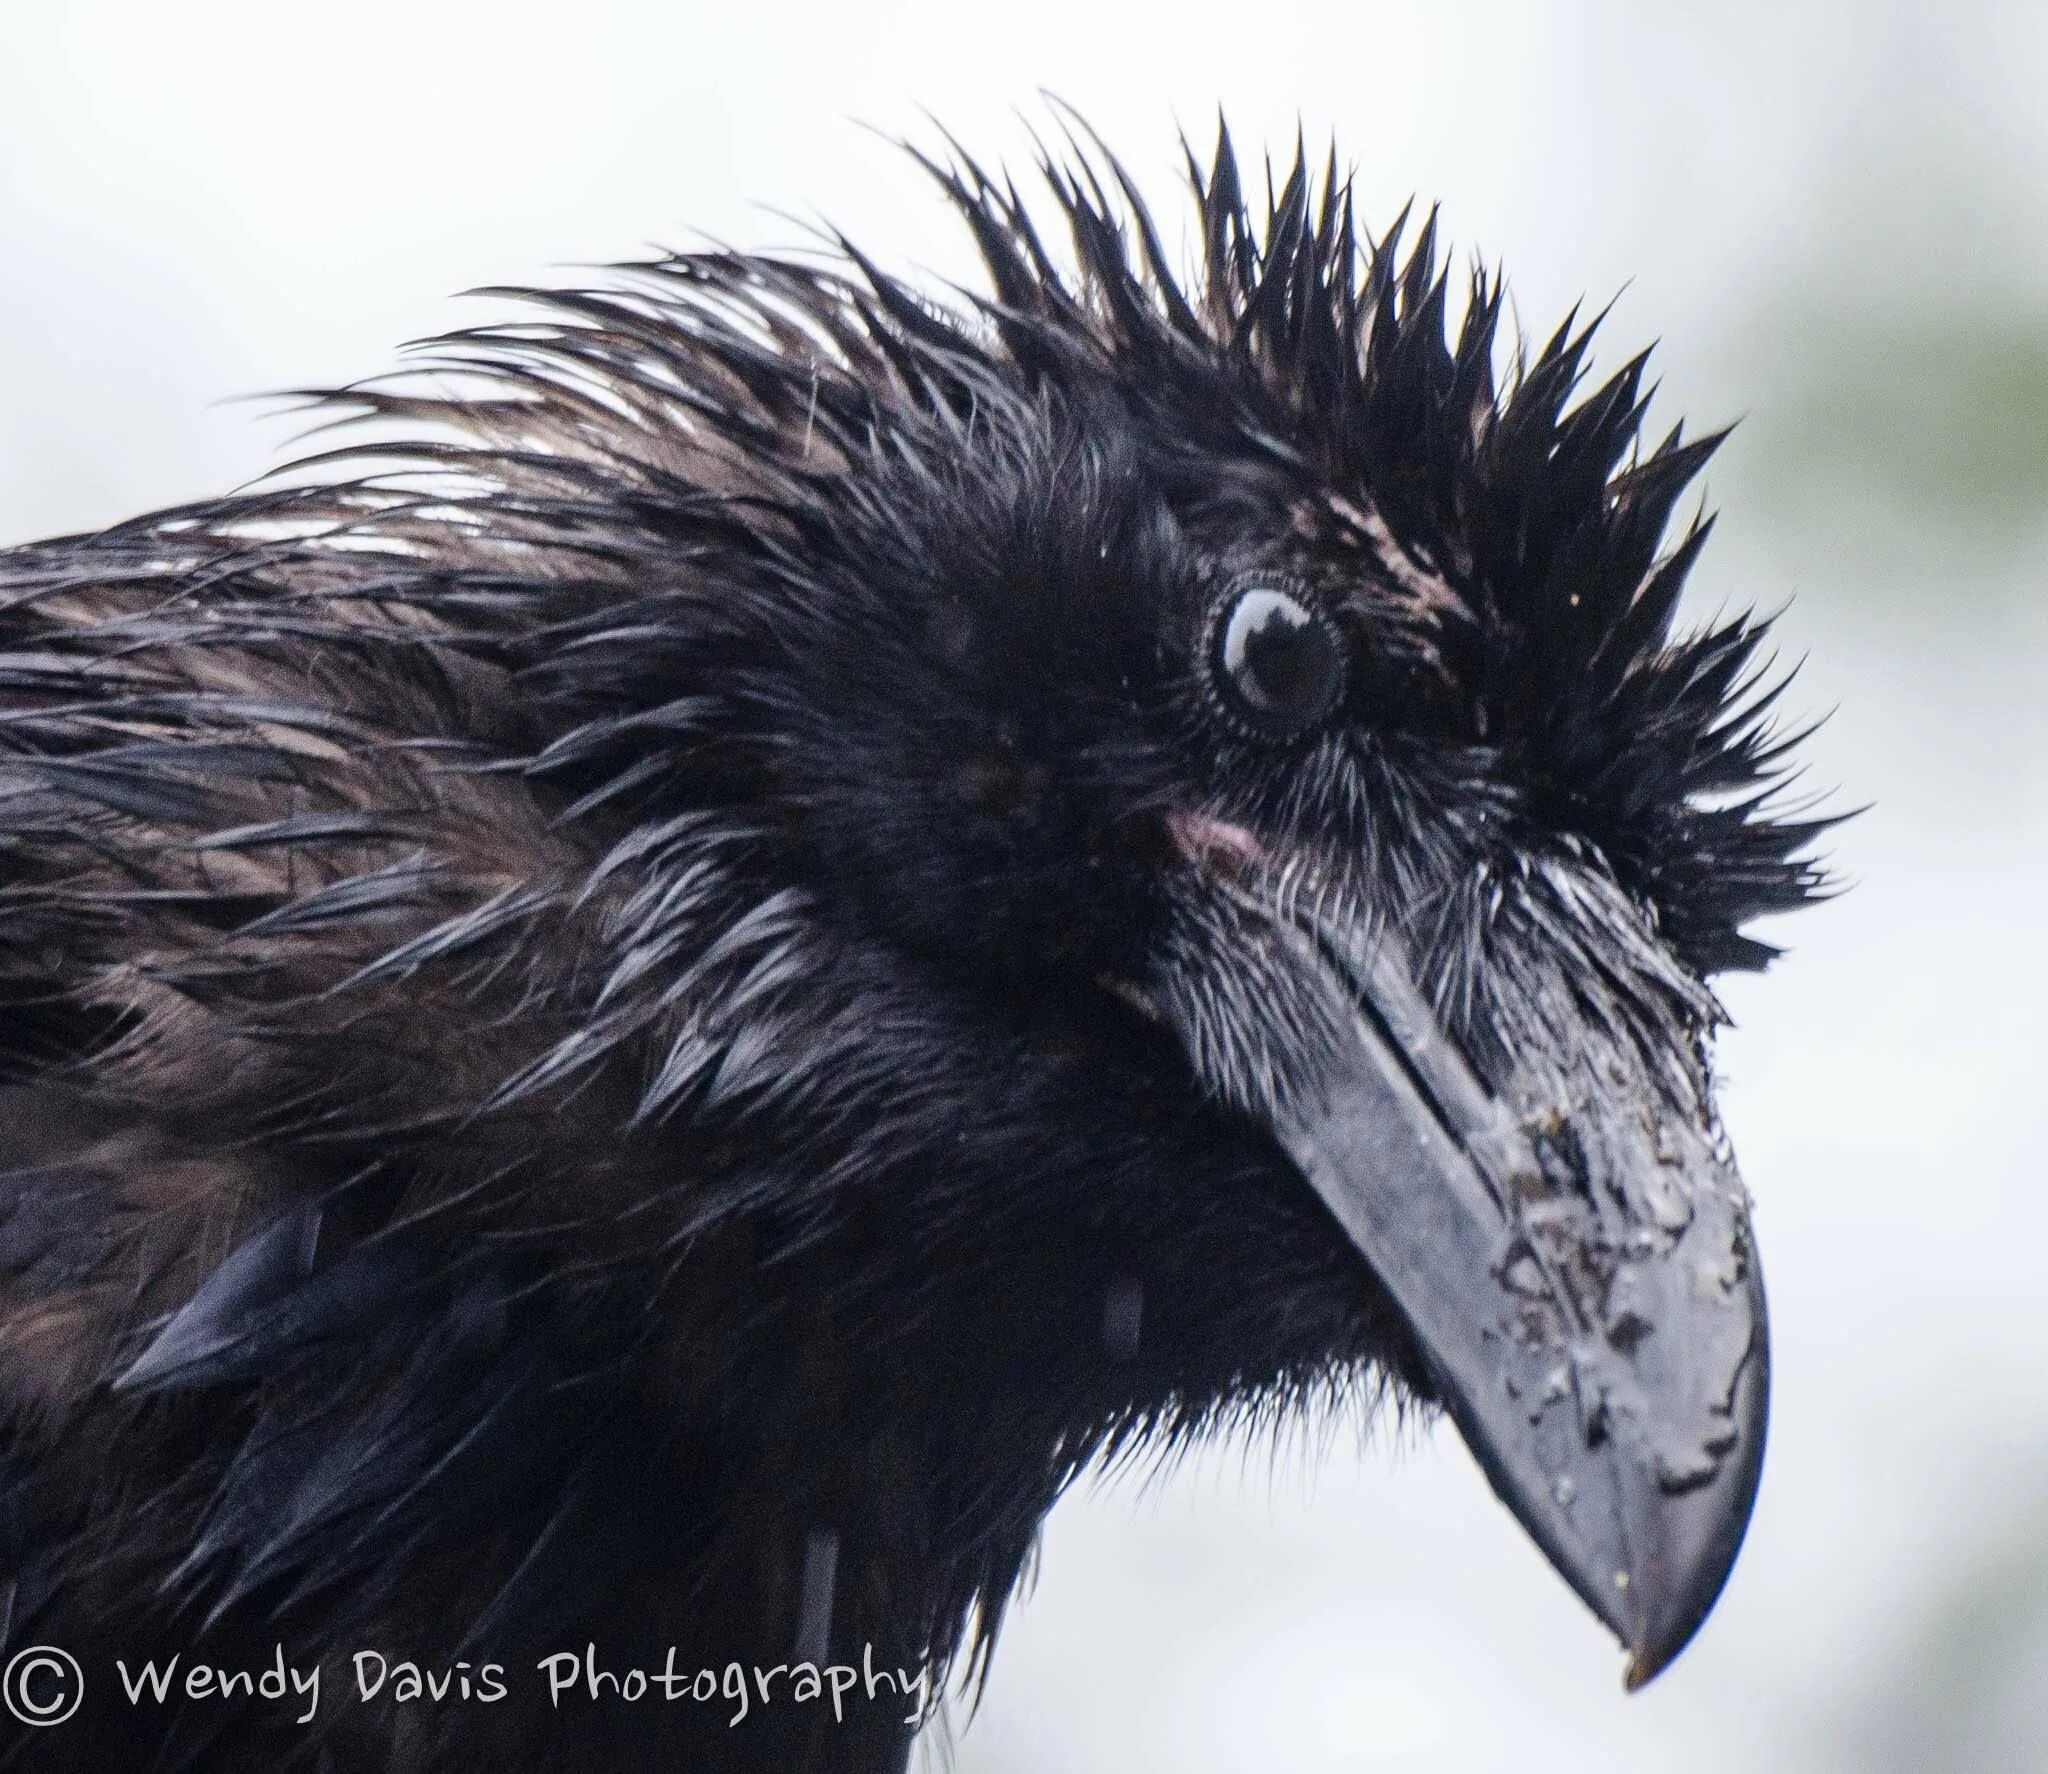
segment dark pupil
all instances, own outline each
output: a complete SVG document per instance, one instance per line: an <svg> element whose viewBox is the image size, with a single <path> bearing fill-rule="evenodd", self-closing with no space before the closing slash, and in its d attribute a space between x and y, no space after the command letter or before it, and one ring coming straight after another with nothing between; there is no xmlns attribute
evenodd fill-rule
<svg viewBox="0 0 2048 1774"><path fill-rule="evenodd" d="M1340 688L1342 664L1331 630L1297 598L1273 588L1254 588L1241 595L1230 612L1222 639L1222 663L1234 688L1255 713L1294 724L1314 721L1329 709Z"/></svg>

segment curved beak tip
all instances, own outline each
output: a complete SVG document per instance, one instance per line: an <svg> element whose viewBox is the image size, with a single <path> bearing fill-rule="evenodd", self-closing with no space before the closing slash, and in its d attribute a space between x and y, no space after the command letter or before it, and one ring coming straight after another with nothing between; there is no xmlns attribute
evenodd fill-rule
<svg viewBox="0 0 2048 1774"><path fill-rule="evenodd" d="M1437 1270L1431 1288L1412 1290L1441 1397L1495 1491L1584 1603L1617 1636L1628 1655L1624 1686L1635 1692L1668 1667L1690 1643L1721 1596L1745 1537L1762 1474L1769 1395L1768 1329L1761 1275L1732 1189L1702 1188L1688 1231L1669 1249L1636 1262L1625 1280L1655 1331L1615 1342L1590 1329L1578 1336L1528 1341L1471 1332L1505 1296L1487 1297L1496 1284ZM1739 1280L1703 1289L1695 1285L1694 1241L1706 1249L1743 1252Z"/></svg>
<svg viewBox="0 0 2048 1774"><path fill-rule="evenodd" d="M1677 1492L1659 1487L1642 1498L1631 1540L1650 1551L1626 1585L1628 1599L1610 1619L1629 1654L1623 1684L1629 1693L1639 1690L1668 1668L1691 1642L1720 1598L1746 1535L1760 1481L1766 1437L1769 1379L1761 1287L1751 1291L1757 1316L1750 1354L1737 1376L1728 1402L1733 1438L1715 1471L1702 1484Z"/></svg>

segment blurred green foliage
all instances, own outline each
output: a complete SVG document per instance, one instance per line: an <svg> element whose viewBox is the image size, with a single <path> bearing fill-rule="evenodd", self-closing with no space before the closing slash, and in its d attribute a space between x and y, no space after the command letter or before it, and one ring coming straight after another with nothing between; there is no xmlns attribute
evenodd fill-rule
<svg viewBox="0 0 2048 1774"><path fill-rule="evenodd" d="M1774 521L1804 530L1851 514L1859 521L1840 535L1850 545L1920 555L1996 554L2048 530L2048 308L1998 304L1979 296L1968 305L1859 308L1759 315L1771 344L1754 359L1753 385L1763 392L1754 417L1746 423L1747 466L1756 483L1743 491Z"/></svg>

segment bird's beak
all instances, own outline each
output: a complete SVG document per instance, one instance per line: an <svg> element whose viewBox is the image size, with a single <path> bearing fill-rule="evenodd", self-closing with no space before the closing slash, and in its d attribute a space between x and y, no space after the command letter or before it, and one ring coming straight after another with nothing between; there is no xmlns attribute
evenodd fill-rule
<svg viewBox="0 0 2048 1774"><path fill-rule="evenodd" d="M1751 1512L1764 1446L1768 1382L1765 1304L1743 1186L1714 1133L1706 1106L1587 1019L1582 1053L1536 1055L1491 1089L1431 1012L1394 940L1334 924L1309 895L1262 891L1255 870L1205 868L1150 993L1209 1086L1264 1122L1406 1319L1443 1403L1499 1495L1558 1570L1629 1651L1628 1686L1641 1686L1671 1661L1702 1623L1728 1576Z"/></svg>

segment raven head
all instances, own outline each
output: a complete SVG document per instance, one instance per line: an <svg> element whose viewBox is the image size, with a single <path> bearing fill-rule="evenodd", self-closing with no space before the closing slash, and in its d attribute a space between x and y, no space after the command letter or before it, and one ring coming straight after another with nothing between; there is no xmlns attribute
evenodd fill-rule
<svg viewBox="0 0 2048 1774"><path fill-rule="evenodd" d="M560 293L531 328L485 329L454 344L515 398L458 403L358 394L374 411L429 411L486 441L456 461L487 489L451 527L395 500L374 521L409 534L443 603L516 595L509 649L534 723L553 737L524 763L562 828L608 833L583 899L610 907L584 964L601 990L563 1041L495 1102L551 1086L633 1041L644 1055L635 1127L676 1130L694 1180L671 1250L728 1253L681 1299L736 1301L708 1339L792 1453L769 1485L805 1488L821 1521L862 1523L861 1592L943 1662L965 1616L998 1617L1045 1508L1091 1460L1163 1437L1252 1421L1362 1381L1442 1405L1502 1497L1581 1597L1627 1646L1640 1682L1678 1653L1712 1604L1736 1555L1762 1461L1767 1390L1764 1302L1744 1190L1717 1124L1708 1051L1714 970L1761 964L1745 921L1809 897L1817 874L1798 858L1817 826L1781 818L1769 795L1783 745L1753 666L1762 625L1675 632L1677 597L1706 533L1667 522L1716 440L1646 442L1640 359L1588 391L1588 328L1569 324L1497 382L1499 283L1482 270L1456 315L1430 226L1409 249L1354 234L1348 187L1297 160L1261 219L1249 214L1227 135L1210 166L1192 166L1201 253L1182 278L1112 159L1046 166L1072 250L1056 253L1025 205L966 159L932 168L976 235L994 293L966 312L933 306L850 248L833 267L704 253L646 268L639 295ZM749 1226L760 1281L734 1295L729 1251L719 1225Z"/></svg>
<svg viewBox="0 0 2048 1774"><path fill-rule="evenodd" d="M759 599L779 636L744 695L774 708L778 794L807 885L843 932L897 954L963 1052L1002 1036L1016 1073L1002 1107L960 1095L962 1160L1020 1098L1066 1132L1043 1176L1025 1155L954 1199L1007 1228L974 1337L1032 1358L986 1376L998 1394L1055 1393L1070 1447L1250 1409L1371 1361L1449 1412L1500 1495L1649 1679L1695 1632L1734 1561L1760 1473L1768 1377L1764 1300L1745 1193L1717 1123L1707 1048L1720 1015L1705 978L1768 957L1738 926L1807 897L1816 879L1794 855L1813 832L1761 805L1779 751L1749 668L1762 626L1745 620L1674 639L1672 612L1705 526L1663 549L1668 515L1717 440L1639 446L1641 362L1581 393L1588 329L1565 328L1497 390L1493 373L1500 285L1479 273L1453 338L1432 241L1355 243L1345 188L1297 163L1261 226L1246 215L1228 141L1194 184L1207 256L1190 288L1172 274L1137 197L1053 171L1078 264L1059 271L1021 203L968 162L936 171L973 226L997 286L977 325L934 316L871 266L860 307L893 359L850 405L821 383L799 497L785 497L784 595Z"/></svg>

